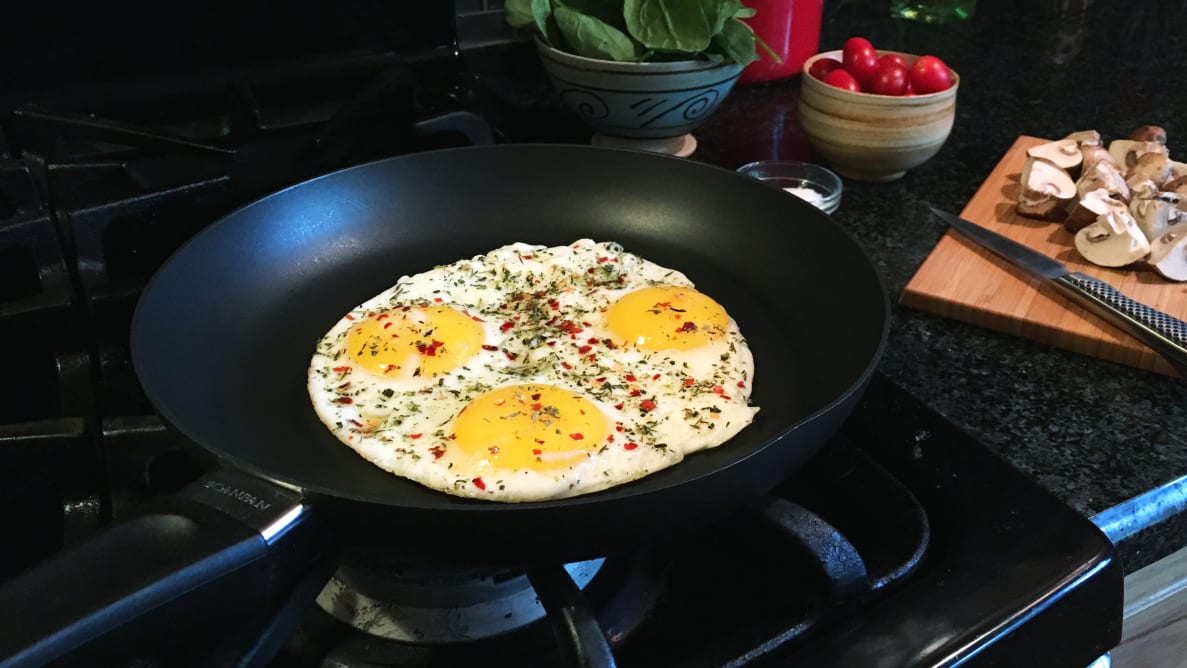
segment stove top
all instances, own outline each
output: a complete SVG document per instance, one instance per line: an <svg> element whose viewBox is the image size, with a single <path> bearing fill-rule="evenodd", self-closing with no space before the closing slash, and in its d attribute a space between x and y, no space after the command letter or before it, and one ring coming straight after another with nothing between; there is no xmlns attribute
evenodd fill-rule
<svg viewBox="0 0 1187 668"><path fill-rule="evenodd" d="M392 564L381 555L346 553L310 572L270 614L221 643L182 646L159 665L436 666L472 661L490 665L821 665L884 666L1023 665L1084 666L1116 644L1120 634L1122 572L1109 543L1094 526L881 377L875 377L859 408L828 447L802 471L740 515L635 553L527 571L437 569L425 564ZM0 522L11 539L0 555L0 583L91 536L114 520L130 516L155 495L176 491L217 466L211 456L167 430L143 395L130 366L127 337L132 309L147 278L181 243L218 217L265 193L307 177L376 157L499 138L506 111L474 115L457 60L368 54L277 68L252 68L252 76L181 81L167 93L126 87L86 105L64 94L15 100L0 121L0 340L9 352L0 362L5 382L0 410Z"/></svg>

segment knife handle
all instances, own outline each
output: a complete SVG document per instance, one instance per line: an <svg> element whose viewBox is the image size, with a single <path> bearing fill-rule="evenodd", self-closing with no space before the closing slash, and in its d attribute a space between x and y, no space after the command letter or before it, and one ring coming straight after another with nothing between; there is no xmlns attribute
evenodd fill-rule
<svg viewBox="0 0 1187 668"><path fill-rule="evenodd" d="M1056 286L1094 313L1126 330L1168 360L1183 376L1187 378L1187 324L1163 312L1130 299L1108 284L1082 273L1069 273L1053 280Z"/></svg>

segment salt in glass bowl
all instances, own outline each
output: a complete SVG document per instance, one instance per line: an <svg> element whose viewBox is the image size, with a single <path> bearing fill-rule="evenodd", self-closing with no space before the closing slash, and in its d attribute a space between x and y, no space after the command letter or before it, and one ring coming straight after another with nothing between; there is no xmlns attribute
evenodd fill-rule
<svg viewBox="0 0 1187 668"><path fill-rule="evenodd" d="M819 165L795 161L781 160L765 160L748 163L737 169L739 173L758 179L769 185L779 188L806 201L827 213L834 213L840 205L842 193L842 181L835 173Z"/></svg>

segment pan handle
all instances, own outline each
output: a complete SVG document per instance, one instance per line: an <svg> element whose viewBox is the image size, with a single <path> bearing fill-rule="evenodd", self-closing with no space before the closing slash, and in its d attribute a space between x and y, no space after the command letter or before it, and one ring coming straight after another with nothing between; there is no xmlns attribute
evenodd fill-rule
<svg viewBox="0 0 1187 668"><path fill-rule="evenodd" d="M294 491L239 473L219 470L198 480L174 496L155 498L141 514L113 523L89 541L67 550L0 587L0 666L29 666L84 659L89 665L106 665L104 660L166 653L217 627L241 632L244 619L259 619L274 610L283 595L318 558L316 532L310 509ZM278 543L284 543L283 560L265 558Z"/></svg>

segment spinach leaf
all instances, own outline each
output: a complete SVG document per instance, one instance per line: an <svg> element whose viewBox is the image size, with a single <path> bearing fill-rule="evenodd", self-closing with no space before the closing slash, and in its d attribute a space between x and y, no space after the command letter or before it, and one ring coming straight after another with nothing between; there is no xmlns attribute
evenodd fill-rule
<svg viewBox="0 0 1187 668"><path fill-rule="evenodd" d="M722 31L713 37L713 46L729 60L740 65L745 65L757 60L756 49L756 37L753 31L745 24L735 18L731 18L724 22Z"/></svg>
<svg viewBox="0 0 1187 668"><path fill-rule="evenodd" d="M552 19L552 9L550 0L530 0L530 9L539 34L543 41L551 46L559 47L560 41L556 26Z"/></svg>
<svg viewBox="0 0 1187 668"><path fill-rule="evenodd" d="M708 47L712 38L712 26L701 1L695 0L624 0L624 15L628 32L644 46L658 52L680 52L695 54L704 50Z"/></svg>
<svg viewBox="0 0 1187 668"><path fill-rule="evenodd" d="M623 13L623 4L621 0L565 0L565 5L579 13L594 17L625 32L626 25Z"/></svg>
<svg viewBox="0 0 1187 668"><path fill-rule="evenodd" d="M756 10L743 5L741 0L700 0L703 4L706 15L709 19L711 27L711 34L715 36L721 33L726 21L731 18L748 18L756 15Z"/></svg>
<svg viewBox="0 0 1187 668"><path fill-rule="evenodd" d="M532 0L505 0L504 7L504 18L509 25L515 28L522 28L530 25L534 23L534 19L531 9L531 4Z"/></svg>
<svg viewBox="0 0 1187 668"><path fill-rule="evenodd" d="M620 61L635 61L639 59L640 51L638 45L622 31L595 17L587 15L572 9L557 0L552 14L557 26L574 53L581 56L598 59Z"/></svg>

